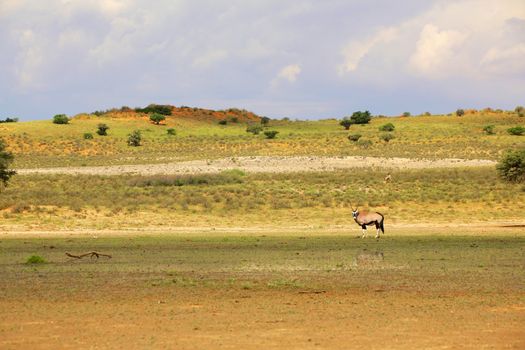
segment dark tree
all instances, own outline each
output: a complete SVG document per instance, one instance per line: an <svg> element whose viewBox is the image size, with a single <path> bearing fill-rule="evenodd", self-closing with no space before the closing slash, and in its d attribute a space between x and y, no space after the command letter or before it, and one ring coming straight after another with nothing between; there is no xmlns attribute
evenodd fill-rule
<svg viewBox="0 0 525 350"><path fill-rule="evenodd" d="M462 109L458 109L456 112L456 115L459 117L463 116L465 113L466 112Z"/></svg>
<svg viewBox="0 0 525 350"><path fill-rule="evenodd" d="M268 117L261 117L260 122L261 120L261 123L263 126L267 126L269 124L270 120L270 118Z"/></svg>
<svg viewBox="0 0 525 350"><path fill-rule="evenodd" d="M346 117L341 120L339 124L345 128L345 130L349 130L350 126L354 123L353 122L350 118Z"/></svg>
<svg viewBox="0 0 525 350"><path fill-rule="evenodd" d="M97 134L101 136L107 136L107 131L109 128L110 127L105 124L101 123L102 124L98 124L98 127Z"/></svg>
<svg viewBox="0 0 525 350"><path fill-rule="evenodd" d="M159 123L165 120L167 118L164 115L156 113L154 113L150 116L150 120L156 124L157 125L161 124Z"/></svg>
<svg viewBox="0 0 525 350"><path fill-rule="evenodd" d="M353 124L368 124L371 119L371 115L369 111L363 111L365 112L359 111L355 112L354 112L350 118Z"/></svg>
<svg viewBox="0 0 525 350"><path fill-rule="evenodd" d="M14 158L12 154L4 149L6 146L4 142L0 137L0 181L2 181L5 187L12 176L16 174L16 172L12 170L9 170L9 167L12 162Z"/></svg>

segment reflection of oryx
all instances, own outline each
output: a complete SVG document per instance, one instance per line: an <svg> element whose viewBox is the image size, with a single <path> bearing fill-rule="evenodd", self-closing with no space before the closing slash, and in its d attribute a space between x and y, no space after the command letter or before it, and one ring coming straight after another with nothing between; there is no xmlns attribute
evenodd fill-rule
<svg viewBox="0 0 525 350"><path fill-rule="evenodd" d="M362 230L362 238L366 237L367 231L366 226L370 225L375 224L377 232L376 234L376 238L380 238L380 230L384 235L384 225L383 227L384 220L384 216L377 212L359 211L356 207L355 211L352 206L352 215L356 223L361 226Z"/></svg>

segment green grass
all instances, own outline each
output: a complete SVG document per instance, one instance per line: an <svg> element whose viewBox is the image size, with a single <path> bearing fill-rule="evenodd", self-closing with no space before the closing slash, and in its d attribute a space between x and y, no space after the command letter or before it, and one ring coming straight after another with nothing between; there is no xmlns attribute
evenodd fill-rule
<svg viewBox="0 0 525 350"><path fill-rule="evenodd" d="M168 117L165 125L153 125L145 118L86 117L73 119L69 125L54 125L51 120L4 124L0 125L0 133L16 156L16 167L64 166L71 165L96 165L162 162L180 160L260 155L319 155L324 156L359 155L419 158L466 158L498 159L505 149L523 146L525 142L522 138L506 134L507 129L524 121L515 113L483 113L461 117L434 116L399 118L374 118L369 125L353 125L348 132L338 125L338 120L304 121L272 121L267 129L279 131L276 139L268 140L262 135L246 133L246 123L233 123L223 126L211 122L184 118ZM387 143L380 140L381 133L377 128L389 121L395 126L395 139ZM142 135L142 147L128 147L127 136L132 130L139 130ZM348 134L361 134L363 142L367 141L371 143L367 148L348 140ZM95 135L97 124L102 122L109 125L108 136ZM488 124L495 125L495 135L485 135L482 128ZM177 136L171 136L165 131L170 128L176 128ZM83 134L94 133L94 139L85 141Z"/></svg>
<svg viewBox="0 0 525 350"><path fill-rule="evenodd" d="M46 262L46 260L40 256L36 255L32 255L26 259L26 264L45 264Z"/></svg>
<svg viewBox="0 0 525 350"><path fill-rule="evenodd" d="M523 185L502 182L497 176L495 169L483 167L470 169L438 169L391 171L392 183L383 183L384 172L372 170L285 174L243 174L235 171L212 175L184 176L98 176L35 175L15 176L0 198L0 209L3 216L2 224L8 226L38 227L42 229L71 228L112 228L160 226L196 226L200 227L268 225L346 225L350 222L349 209L351 205L376 210L386 215L389 224L394 222L421 223L428 222L457 223L525 220L525 193Z"/></svg>

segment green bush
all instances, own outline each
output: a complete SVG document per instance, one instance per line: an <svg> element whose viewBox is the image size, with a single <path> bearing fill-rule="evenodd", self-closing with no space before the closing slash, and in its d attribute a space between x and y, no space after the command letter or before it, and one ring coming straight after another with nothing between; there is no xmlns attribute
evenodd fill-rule
<svg viewBox="0 0 525 350"><path fill-rule="evenodd" d="M45 259L37 255L33 255L29 257L28 257L26 261L26 264L43 264L47 263Z"/></svg>
<svg viewBox="0 0 525 350"><path fill-rule="evenodd" d="M353 142L357 142L361 137L363 135L359 134L350 134L349 136L348 134L348 139Z"/></svg>
<svg viewBox="0 0 525 350"><path fill-rule="evenodd" d="M396 137L392 134L388 133L383 133L385 134L380 135L381 140L386 141L384 142L389 142L391 140L395 138Z"/></svg>
<svg viewBox="0 0 525 350"><path fill-rule="evenodd" d="M94 138L92 133L84 133L83 136L83 138L87 140L92 139Z"/></svg>
<svg viewBox="0 0 525 350"><path fill-rule="evenodd" d="M68 124L69 122L69 118L64 114L58 114L53 117L53 123L56 124Z"/></svg>
<svg viewBox="0 0 525 350"><path fill-rule="evenodd" d="M150 115L150 120L156 124L157 125L158 125L167 118L163 115L158 113L152 113L154 114Z"/></svg>
<svg viewBox="0 0 525 350"><path fill-rule="evenodd" d="M17 118L10 118L8 117L4 120L0 120L0 123L12 123L17 122L20 120Z"/></svg>
<svg viewBox="0 0 525 350"><path fill-rule="evenodd" d="M515 183L525 182L525 149L521 149L523 150L508 151L499 162L497 165L497 170L501 178L510 182L517 182Z"/></svg>
<svg viewBox="0 0 525 350"><path fill-rule="evenodd" d="M270 122L270 118L268 117L261 117L260 121L262 125L267 126L269 123Z"/></svg>
<svg viewBox="0 0 525 350"><path fill-rule="evenodd" d="M350 127L353 123L351 119L347 117L346 117L342 119L339 124L345 128L345 130L349 130Z"/></svg>
<svg viewBox="0 0 525 350"><path fill-rule="evenodd" d="M98 135L103 136L107 136L107 131L109 128L110 127L103 123L99 124L98 123L97 129L98 127L97 133Z"/></svg>
<svg viewBox="0 0 525 350"><path fill-rule="evenodd" d="M251 134L258 135L263 129L264 128L260 125L254 124L250 124L252 125L248 125L246 129L246 132L253 133Z"/></svg>
<svg viewBox="0 0 525 350"><path fill-rule="evenodd" d="M383 125L378 129L381 131L383 131L390 132L395 130L395 127L392 123L388 123Z"/></svg>
<svg viewBox="0 0 525 350"><path fill-rule="evenodd" d="M130 134L128 136L128 145L130 146L137 147L141 145L141 133L139 130L135 130Z"/></svg>
<svg viewBox="0 0 525 350"><path fill-rule="evenodd" d="M355 111L350 118L353 124L368 124L371 119L371 115L369 111L363 111L365 112L359 111Z"/></svg>
<svg viewBox="0 0 525 350"><path fill-rule="evenodd" d="M465 113L466 112L462 109L458 109L457 111L456 109L456 116L460 117L464 115Z"/></svg>
<svg viewBox="0 0 525 350"><path fill-rule="evenodd" d="M514 127L507 129L507 132L512 135L520 136L524 134L525 132L525 127L519 126L515 126L517 127Z"/></svg>
<svg viewBox="0 0 525 350"><path fill-rule="evenodd" d="M267 130L269 131L265 131L264 134L265 135L267 139L274 139L277 135L280 132L273 130Z"/></svg>
<svg viewBox="0 0 525 350"><path fill-rule="evenodd" d="M410 117L411 115L411 113L409 112L403 112L402 116L405 117Z"/></svg>
<svg viewBox="0 0 525 350"><path fill-rule="evenodd" d="M175 136L176 134L176 130L174 128L171 128L167 129L167 135L171 136Z"/></svg>
<svg viewBox="0 0 525 350"><path fill-rule="evenodd" d="M495 125L487 125L483 128L483 132L488 135L492 135L495 134L494 127L495 129Z"/></svg>

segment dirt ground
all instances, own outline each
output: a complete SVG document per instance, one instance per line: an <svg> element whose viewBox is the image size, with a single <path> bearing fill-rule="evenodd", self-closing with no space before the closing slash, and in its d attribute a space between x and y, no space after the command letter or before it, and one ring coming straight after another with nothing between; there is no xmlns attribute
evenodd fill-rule
<svg viewBox="0 0 525 350"><path fill-rule="evenodd" d="M485 237L391 237L378 241L344 237L302 236L269 237L256 236L186 237L38 238L0 239L0 349L126 348L203 349L519 349L525 348L525 242L522 237L489 236ZM64 252L79 253L91 250L112 253L113 259L71 259L64 256ZM27 265L22 263L27 256L36 253L49 260L45 265Z"/></svg>
<svg viewBox="0 0 525 350"><path fill-rule="evenodd" d="M64 167L52 168L18 169L17 172L22 175L27 174L70 174L103 175L137 174L142 175L167 174L182 174L215 173L230 169L239 169L249 172L262 172L281 173L315 171L330 171L355 168L381 168L404 169L439 168L493 166L497 163L489 160L444 159L432 160L400 158L354 157L321 157L317 156L299 157L254 157L227 158L214 160L200 160L161 164L125 165L93 167Z"/></svg>

